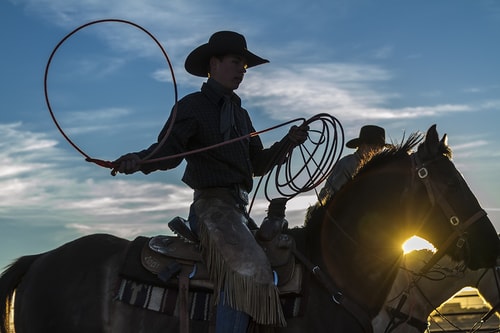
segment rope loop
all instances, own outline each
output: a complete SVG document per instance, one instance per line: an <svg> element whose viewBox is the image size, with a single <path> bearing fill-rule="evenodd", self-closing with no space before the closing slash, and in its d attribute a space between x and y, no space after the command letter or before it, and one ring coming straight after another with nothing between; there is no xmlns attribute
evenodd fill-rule
<svg viewBox="0 0 500 333"><path fill-rule="evenodd" d="M58 50L68 39L79 31L87 27L101 23L112 22L130 25L146 33L156 44L160 49L164 57L168 64L172 78L175 98L175 104L177 104L178 97L177 86L172 64L167 53L161 44L155 36L143 27L137 24L127 20L110 18L111 19L105 19L95 20L84 24L76 28L60 40L51 53L48 59L45 70L44 79L44 91L45 99L51 118L59 131L70 145L82 155L84 156L86 161L94 163L102 167L114 169L116 166L110 161L106 161L94 158L90 156L74 143L64 131L58 122L52 108L50 101L48 90L48 78L50 70L50 66L54 57ZM170 131L166 132L168 136Z"/></svg>

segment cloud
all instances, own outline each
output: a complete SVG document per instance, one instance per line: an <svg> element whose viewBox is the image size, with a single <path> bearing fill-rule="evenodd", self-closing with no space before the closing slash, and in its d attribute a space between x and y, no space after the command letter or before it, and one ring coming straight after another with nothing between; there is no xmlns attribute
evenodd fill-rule
<svg viewBox="0 0 500 333"><path fill-rule="evenodd" d="M410 119L424 117L442 116L447 113L470 112L487 107L479 105L474 106L461 104L443 104L395 108L383 107L391 104L392 100L399 98L398 94L381 91L377 86L392 79L392 73L378 66L363 64L324 63L322 64L310 64L292 65L288 68L276 68L248 73L240 93L254 107L261 107L272 119L285 120L310 114L327 113L333 114L343 121L356 121L370 119L374 120L393 119Z"/></svg>
<svg viewBox="0 0 500 333"><path fill-rule="evenodd" d="M146 226L166 222L167 217L176 214L186 215L191 198L191 191L184 186L147 181L139 178L127 180L112 178L98 179L94 167L90 168L79 159L69 157L67 152L57 146L57 142L47 135L26 130L20 122L13 124L0 124L0 135L3 139L0 145L0 157L5 166L0 171L0 211L5 219L9 217L23 223L37 223L58 224L67 221L74 223L84 223L97 230L101 230L99 225L104 222L134 223L140 221ZM36 215L36 220L30 219Z"/></svg>
<svg viewBox="0 0 500 333"><path fill-rule="evenodd" d="M73 135L84 134L88 134L94 132L111 131L109 130L116 131L117 130L116 126L120 124L123 118L132 115L133 111L127 108L115 107L110 108L92 109L86 110L70 111L70 110L63 112L56 117L61 118L57 120L65 132L70 133Z"/></svg>

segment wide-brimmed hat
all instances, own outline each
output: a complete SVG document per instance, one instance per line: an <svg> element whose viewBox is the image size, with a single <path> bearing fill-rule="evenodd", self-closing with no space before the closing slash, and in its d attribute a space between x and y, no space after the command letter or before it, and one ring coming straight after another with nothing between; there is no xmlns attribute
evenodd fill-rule
<svg viewBox="0 0 500 333"><path fill-rule="evenodd" d="M359 137L352 139L346 143L346 147L351 148L357 148L361 143L370 144L374 144L382 146L386 146L385 137L385 130L379 126L371 125L364 125L360 130Z"/></svg>
<svg viewBox="0 0 500 333"><path fill-rule="evenodd" d="M245 38L244 36L238 33L230 31L220 31L215 33L210 37L209 41L193 50L187 57L185 63L185 69L191 74L197 76L204 77L208 77L208 66L210 58L213 56L232 54L241 55L245 57L247 62L247 68L269 62L269 61L258 56L248 50Z"/></svg>

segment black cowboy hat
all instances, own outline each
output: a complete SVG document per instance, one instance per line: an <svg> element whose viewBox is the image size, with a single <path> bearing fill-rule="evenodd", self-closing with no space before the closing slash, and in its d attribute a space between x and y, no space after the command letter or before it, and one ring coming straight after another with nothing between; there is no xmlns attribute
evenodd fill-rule
<svg viewBox="0 0 500 333"><path fill-rule="evenodd" d="M187 57L185 63L185 69L191 74L197 76L204 77L208 77L208 66L210 57L220 55L235 54L245 56L247 63L247 68L270 62L254 54L247 49L246 41L244 36L238 33L230 31L220 31L215 33L210 37L209 41L193 50Z"/></svg>
<svg viewBox="0 0 500 333"><path fill-rule="evenodd" d="M385 139L385 130L379 126L371 125L364 125L360 130L359 137L352 139L346 143L346 147L351 148L357 148L361 143L370 144L374 144L382 146L387 146Z"/></svg>

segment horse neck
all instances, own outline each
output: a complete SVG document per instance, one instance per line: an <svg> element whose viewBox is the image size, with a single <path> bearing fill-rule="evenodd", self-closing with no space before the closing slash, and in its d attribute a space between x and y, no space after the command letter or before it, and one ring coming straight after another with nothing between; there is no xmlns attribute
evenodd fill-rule
<svg viewBox="0 0 500 333"><path fill-rule="evenodd" d="M400 204L405 187L409 180L409 165L402 165L398 163L383 170L379 170L358 176L334 197L324 215L321 233L321 249L327 270L331 277L354 298L360 300L376 314L384 302L397 272L396 268L401 258L402 252L401 244L405 240L404 236L407 232L403 219L405 207ZM380 188L384 190L384 195L380 195ZM413 235L407 234L406 239Z"/></svg>
<svg viewBox="0 0 500 333"><path fill-rule="evenodd" d="M347 279L345 284L371 282L375 285L378 281L374 280L382 279L395 263L399 257L400 251L396 251L384 249L378 244L377 235L373 234L374 239L369 240L366 235L360 235L364 231L358 232L353 226L347 225L332 218L332 220L324 223L323 227L320 233L321 240L316 244L320 245L321 257L331 276L336 277L339 281L343 276ZM356 223L354 220L348 222Z"/></svg>

